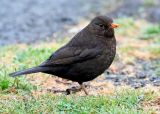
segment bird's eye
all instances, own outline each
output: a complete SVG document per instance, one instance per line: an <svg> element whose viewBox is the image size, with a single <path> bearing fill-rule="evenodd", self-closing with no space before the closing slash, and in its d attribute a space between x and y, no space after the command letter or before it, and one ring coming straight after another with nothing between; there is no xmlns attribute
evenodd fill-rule
<svg viewBox="0 0 160 114"><path fill-rule="evenodd" d="M104 28L106 27L102 24L99 24L100 27Z"/></svg>

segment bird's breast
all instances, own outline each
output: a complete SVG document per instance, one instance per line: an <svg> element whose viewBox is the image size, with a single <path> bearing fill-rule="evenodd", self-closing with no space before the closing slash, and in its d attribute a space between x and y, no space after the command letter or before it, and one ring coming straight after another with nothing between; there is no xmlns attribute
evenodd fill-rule
<svg viewBox="0 0 160 114"><path fill-rule="evenodd" d="M89 75L93 77L94 76L96 77L101 74L110 66L113 61L115 54L116 49L113 45L113 47L110 47L104 48L102 54L98 55L96 58L92 59L73 65L73 69L71 69L71 72L77 73L75 75L81 74L81 76L89 76Z"/></svg>
<svg viewBox="0 0 160 114"><path fill-rule="evenodd" d="M72 65L70 69L69 69L67 74L68 78L72 79L72 80L76 81L80 80L87 81L91 80L95 78L101 74L110 66L114 59L116 52L116 44L115 40L113 40L109 41L100 43L97 44L101 45L100 48L102 49L98 50L102 53L98 55L95 58L86 60L87 61L83 61Z"/></svg>

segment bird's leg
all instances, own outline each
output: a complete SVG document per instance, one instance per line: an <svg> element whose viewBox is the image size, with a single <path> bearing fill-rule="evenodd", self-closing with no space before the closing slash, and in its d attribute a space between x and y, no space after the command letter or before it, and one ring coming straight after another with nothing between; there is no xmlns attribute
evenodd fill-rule
<svg viewBox="0 0 160 114"><path fill-rule="evenodd" d="M83 90L87 96L88 95L89 95L86 89L84 84L82 83L78 83L81 85L78 87L73 87L66 90L67 95L68 95L74 92L79 92L77 91Z"/></svg>
<svg viewBox="0 0 160 114"><path fill-rule="evenodd" d="M84 84L80 84L81 88L85 93L87 95L89 95L86 89L85 88Z"/></svg>

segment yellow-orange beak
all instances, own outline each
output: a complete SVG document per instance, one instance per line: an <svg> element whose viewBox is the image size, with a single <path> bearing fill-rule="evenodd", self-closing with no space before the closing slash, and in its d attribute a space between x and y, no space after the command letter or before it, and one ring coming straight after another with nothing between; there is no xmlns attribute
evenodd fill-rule
<svg viewBox="0 0 160 114"><path fill-rule="evenodd" d="M111 28L115 28L119 27L119 24L113 23L111 24Z"/></svg>

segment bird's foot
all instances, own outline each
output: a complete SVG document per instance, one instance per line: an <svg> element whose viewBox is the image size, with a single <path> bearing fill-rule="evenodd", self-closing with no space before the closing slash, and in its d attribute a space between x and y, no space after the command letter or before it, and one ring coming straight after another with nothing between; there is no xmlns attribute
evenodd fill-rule
<svg viewBox="0 0 160 114"><path fill-rule="evenodd" d="M81 84L80 86L76 86L66 89L66 91L64 90L60 90L55 88L49 89L47 89L47 91L55 93L65 93L66 95L70 95L70 94L78 92L82 90L84 91L87 96L88 94L88 93L85 88L85 85Z"/></svg>
<svg viewBox="0 0 160 114"><path fill-rule="evenodd" d="M66 90L66 94L69 95L69 94L78 92L82 90L83 90L86 95L89 95L86 89L85 90L85 85L81 84L80 86L70 88Z"/></svg>
<svg viewBox="0 0 160 114"><path fill-rule="evenodd" d="M77 87L73 87L66 89L66 94L68 95L72 93L75 93L81 91L81 86L75 86Z"/></svg>

